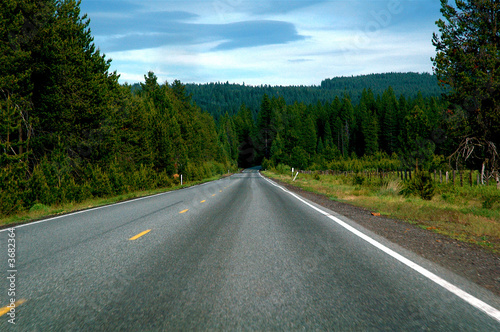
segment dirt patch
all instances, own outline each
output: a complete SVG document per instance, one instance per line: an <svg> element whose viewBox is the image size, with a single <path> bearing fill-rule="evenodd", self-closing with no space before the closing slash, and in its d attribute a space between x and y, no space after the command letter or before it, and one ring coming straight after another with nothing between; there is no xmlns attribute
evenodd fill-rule
<svg viewBox="0 0 500 332"><path fill-rule="evenodd" d="M309 192L302 189L274 179L272 180L309 200L347 217L373 232L417 254L458 274L500 296L500 255L488 252L477 246L460 242L440 234L435 233L430 230L426 230L406 222L382 216L373 216L371 211L344 203L333 201L323 195Z"/></svg>

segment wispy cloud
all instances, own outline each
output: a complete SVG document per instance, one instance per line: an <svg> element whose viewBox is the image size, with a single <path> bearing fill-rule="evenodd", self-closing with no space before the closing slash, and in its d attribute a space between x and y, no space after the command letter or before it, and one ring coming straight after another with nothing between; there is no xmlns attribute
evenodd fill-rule
<svg viewBox="0 0 500 332"><path fill-rule="evenodd" d="M226 24L191 24L181 23L169 24L163 20L162 24L153 28L142 27L134 31L124 28L115 28L115 34L105 36L96 34L96 39L106 44L106 49L111 52L159 47L167 45L186 45L201 44L209 42L216 42L220 43L212 50L226 50L266 45L287 43L304 39L305 37L298 34L293 24L277 21L248 21Z"/></svg>

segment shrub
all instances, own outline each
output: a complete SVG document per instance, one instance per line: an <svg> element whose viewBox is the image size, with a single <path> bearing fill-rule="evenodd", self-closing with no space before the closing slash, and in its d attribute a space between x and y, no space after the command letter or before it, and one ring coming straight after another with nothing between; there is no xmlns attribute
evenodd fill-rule
<svg viewBox="0 0 500 332"><path fill-rule="evenodd" d="M494 193L496 194L491 194L483 195L482 200L483 200L482 205L483 208L488 209L492 209L496 203L500 203L500 194L498 193Z"/></svg>
<svg viewBox="0 0 500 332"><path fill-rule="evenodd" d="M430 174L426 171L416 171L412 179L406 182L401 192L405 197L412 195L417 195L425 200L430 200L433 198L435 189L434 183Z"/></svg>
<svg viewBox="0 0 500 332"><path fill-rule="evenodd" d="M52 191L47 183L47 180L43 172L42 168L37 166L33 171L33 173L29 181L30 197L31 202L40 202L49 205L55 202L55 198Z"/></svg>
<svg viewBox="0 0 500 332"><path fill-rule="evenodd" d="M352 181L354 186L355 185L363 185L364 181L365 181L365 177L362 175L357 174L353 177Z"/></svg>
<svg viewBox="0 0 500 332"><path fill-rule="evenodd" d="M281 163L279 163L276 167L276 171L280 174L291 174L291 167L287 165L285 165Z"/></svg>
<svg viewBox="0 0 500 332"><path fill-rule="evenodd" d="M157 174L156 181L156 187L160 188L164 188L169 187L172 185L172 181L166 170L161 171L163 172Z"/></svg>
<svg viewBox="0 0 500 332"><path fill-rule="evenodd" d="M273 162L272 161L265 158L264 158L261 164L262 169L265 170L271 169L274 168Z"/></svg>
<svg viewBox="0 0 500 332"><path fill-rule="evenodd" d="M101 167L97 166L91 168L91 175L90 180L91 188L91 192L94 197L106 197L112 194L113 192L112 186L108 174L104 171L103 171Z"/></svg>
<svg viewBox="0 0 500 332"><path fill-rule="evenodd" d="M46 212L50 209L45 205L40 203L36 203L30 208L29 212L37 212L39 211Z"/></svg>
<svg viewBox="0 0 500 332"><path fill-rule="evenodd" d="M119 169L117 165L113 163L110 167L108 172L110 172L108 176L112 190L115 194L121 194L126 191L124 172L120 169Z"/></svg>

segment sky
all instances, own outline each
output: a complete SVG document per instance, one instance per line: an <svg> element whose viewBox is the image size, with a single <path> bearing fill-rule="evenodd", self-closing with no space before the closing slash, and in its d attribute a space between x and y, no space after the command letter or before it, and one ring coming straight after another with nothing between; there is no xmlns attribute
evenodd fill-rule
<svg viewBox="0 0 500 332"><path fill-rule="evenodd" d="M324 78L390 72L432 72L431 57L436 54L431 42L432 33L438 31L435 21L441 18L439 0L433 0L204 0L81 0L81 14L87 13L95 45L112 61L111 70L120 74L120 83L144 82L144 74L153 71L161 83L177 79L184 83L228 82L250 85L319 85Z"/></svg>

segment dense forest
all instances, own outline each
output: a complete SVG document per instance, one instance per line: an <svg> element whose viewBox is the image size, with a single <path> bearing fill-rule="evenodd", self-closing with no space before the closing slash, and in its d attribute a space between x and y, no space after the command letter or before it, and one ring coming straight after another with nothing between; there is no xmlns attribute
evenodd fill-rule
<svg viewBox="0 0 500 332"><path fill-rule="evenodd" d="M148 73L139 93L132 93L131 87L119 85L117 73L109 72L110 62L94 45L87 17L80 14L79 1L4 1L0 10L0 215L7 215L29 209L36 203L49 205L81 201L91 197L104 197L133 190L167 187L177 180L174 174L183 174L185 180L196 180L220 174L236 167L234 157L229 154L227 139L223 132L218 131L213 117L193 104L179 81L160 85L154 73Z"/></svg>
<svg viewBox="0 0 500 332"><path fill-rule="evenodd" d="M424 98L419 92L415 98L407 98L402 94L397 96L390 86L380 95L374 95L370 89L363 90L361 98L357 104L353 104L348 94L337 96L330 102L310 104L299 103L287 104L283 97L269 97L266 93L262 98L256 121L252 119L252 111L243 104L238 113L232 117L225 115L219 121L222 127L229 128L236 133L239 146L238 163L242 166L263 163L264 167L283 164L302 169L339 169L338 160L355 160L361 157L372 160L373 167L392 169L403 167L414 167L419 163L421 168L446 168L447 164L443 156L448 154L453 147L453 139L447 135L447 125L442 115L447 103L438 97ZM374 162L384 160L385 164Z"/></svg>
<svg viewBox="0 0 500 332"><path fill-rule="evenodd" d="M352 102L356 104L361 100L363 90L371 89L374 95L381 95L390 85L396 95L403 95L407 98L416 98L418 91L424 97L439 96L442 92L435 76L427 73L387 73L345 77L339 77L323 80L320 86L271 86L267 85L255 86L249 86L242 84L219 83L197 84L186 84L186 92L191 94L196 104L213 115L217 120L227 112L230 116L236 114L243 103L251 110L255 119L260 106L262 97L265 93L270 97L283 98L288 105L297 102L307 104L311 104L331 102L335 97L349 94ZM141 88L138 83L135 88Z"/></svg>

